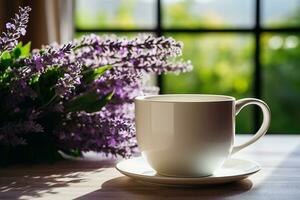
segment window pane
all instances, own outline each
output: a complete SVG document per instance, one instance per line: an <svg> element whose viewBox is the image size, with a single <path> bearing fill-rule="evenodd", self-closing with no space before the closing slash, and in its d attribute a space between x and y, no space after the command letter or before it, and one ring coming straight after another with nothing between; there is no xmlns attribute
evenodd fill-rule
<svg viewBox="0 0 300 200"><path fill-rule="evenodd" d="M262 0L262 22L263 26L268 27L285 27L300 26L300 0Z"/></svg>
<svg viewBox="0 0 300 200"><path fill-rule="evenodd" d="M85 29L100 28L153 28L155 25L156 13L155 0L76 0L75 17L75 22L77 27Z"/></svg>
<svg viewBox="0 0 300 200"><path fill-rule="evenodd" d="M299 44L300 38L300 34L296 35L290 34L264 34L262 42L263 52L263 58L262 56L264 81L263 94L264 98L270 106L272 113L272 119L270 132L289 133L299 133L300 131L300 79L300 48Z"/></svg>
<svg viewBox="0 0 300 200"><path fill-rule="evenodd" d="M194 65L194 69L191 73L182 74L178 76L174 75L166 75L164 78L164 93L200 93L223 94L235 96L236 98L240 98L253 96L251 92L252 88L252 80L253 68L252 64L253 50L253 36L246 34L202 34L204 35L173 34L171 36L184 42L184 49L183 54L185 59L190 59ZM253 120L251 108L247 108L238 115L237 131L243 133L252 131Z"/></svg>
<svg viewBox="0 0 300 200"><path fill-rule="evenodd" d="M216 0L162 0L163 4L163 23L164 27L184 27L188 28L199 27L251 27L254 25L254 0L228 0L224 1Z"/></svg>

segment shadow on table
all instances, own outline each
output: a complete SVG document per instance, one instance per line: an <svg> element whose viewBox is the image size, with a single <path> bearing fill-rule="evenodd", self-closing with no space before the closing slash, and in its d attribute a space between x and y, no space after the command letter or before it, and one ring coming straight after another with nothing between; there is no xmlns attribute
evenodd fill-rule
<svg viewBox="0 0 300 200"><path fill-rule="evenodd" d="M276 161L271 160L267 161L263 167L262 171L265 177L261 180L255 186L251 191L257 195L260 195L261 197L265 197L265 199L275 199L300 200L300 172L299 168L300 164L300 145L296 145L292 151L285 155L282 155L282 160L274 160ZM282 152L275 152L279 150L269 148L271 149L268 151L257 152L266 157L268 156L272 158L276 153L282 154Z"/></svg>
<svg viewBox="0 0 300 200"><path fill-rule="evenodd" d="M83 178L87 174L98 173L103 170L104 167L111 167L113 163L103 162L85 162L67 161L63 161L50 165L51 164L35 165L31 166L27 165L23 166L17 166L9 168L3 169L5 168L0 169L0 199L18 199L25 196L28 198L41 197L46 193L51 194L55 194L54 189L65 187L75 183L87 181Z"/></svg>
<svg viewBox="0 0 300 200"><path fill-rule="evenodd" d="M251 189L253 183L248 179L237 182L219 185L190 187L168 187L149 184L137 182L127 177L117 177L119 178L112 179L108 181L103 184L101 189L77 198L77 200L83 200L103 198L106 199L147 199L151 200L171 198L175 197L179 199L193 198L198 197L198 198L205 197L211 199L222 199L226 197L237 195L245 192Z"/></svg>

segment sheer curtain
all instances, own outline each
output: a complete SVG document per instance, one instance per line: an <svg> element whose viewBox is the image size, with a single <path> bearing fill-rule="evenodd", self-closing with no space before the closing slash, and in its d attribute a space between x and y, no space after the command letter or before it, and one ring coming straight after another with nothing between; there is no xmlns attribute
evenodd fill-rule
<svg viewBox="0 0 300 200"><path fill-rule="evenodd" d="M26 36L22 41L32 41L33 48L38 48L42 45L48 44L54 42L62 43L71 40L73 37L74 30L73 19L73 0L8 0L0 0L0 28L1 32L5 27L5 23L12 17L17 10L19 6L29 6L33 9L30 14L30 21L28 27Z"/></svg>

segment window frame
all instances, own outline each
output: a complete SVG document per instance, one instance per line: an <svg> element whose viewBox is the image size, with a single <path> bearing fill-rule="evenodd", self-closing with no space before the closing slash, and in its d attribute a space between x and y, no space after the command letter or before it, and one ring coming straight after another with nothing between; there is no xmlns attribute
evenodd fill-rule
<svg viewBox="0 0 300 200"><path fill-rule="evenodd" d="M164 28L162 25L163 17L162 4L162 0L154 0L156 4L156 26L153 28L135 28L131 29L107 28L83 29L75 26L75 32L78 33L136 33L142 32L153 33L157 36L162 36L169 33L180 33L195 34L204 33L208 34L213 33L241 33L250 34L254 36L254 50L253 63L254 69L252 90L254 98L262 98L262 90L264 82L263 78L263 73L261 59L261 40L263 33L300 33L300 27L272 28L266 28L261 25L262 0L254 0L254 19L254 26L250 28L241 28L237 27L233 28L202 28L198 27L192 28ZM260 120L261 116L259 108L255 107L253 117L254 126L253 129L257 131L260 126ZM163 75L159 75L157 79L157 85L161 88L159 92L164 93Z"/></svg>

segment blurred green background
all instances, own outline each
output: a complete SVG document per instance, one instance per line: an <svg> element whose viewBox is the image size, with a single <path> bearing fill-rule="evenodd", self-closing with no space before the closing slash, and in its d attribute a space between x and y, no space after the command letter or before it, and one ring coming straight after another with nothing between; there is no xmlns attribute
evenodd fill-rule
<svg viewBox="0 0 300 200"><path fill-rule="evenodd" d="M207 29L252 29L255 25L255 0L228 0L224 1L214 0L161 0L161 9L162 19L161 23L163 34L184 42L183 58L192 60L194 69L191 73L178 75L167 75L163 77L163 93L208 93L232 95L238 98L253 97L254 80L255 32L200 32L183 32L179 30L191 30L200 28ZM261 19L260 23L264 30L260 35L260 47L261 51L260 58L261 63L262 83L261 88L262 94L261 98L268 103L272 111L271 133L282 133L295 134L300 133L300 49L299 41L300 31L286 31L285 29L295 28L300 30L300 0L261 0ZM132 36L136 34L131 31L137 29L154 34L157 26L157 0L76 0L75 25L77 29L82 31L78 35L90 30L101 30L99 34L113 33ZM248 133L254 130L253 107L244 109L238 117L237 128L238 133ZM267 29L283 29L276 32ZM170 29L178 29L178 32L168 31Z"/></svg>

